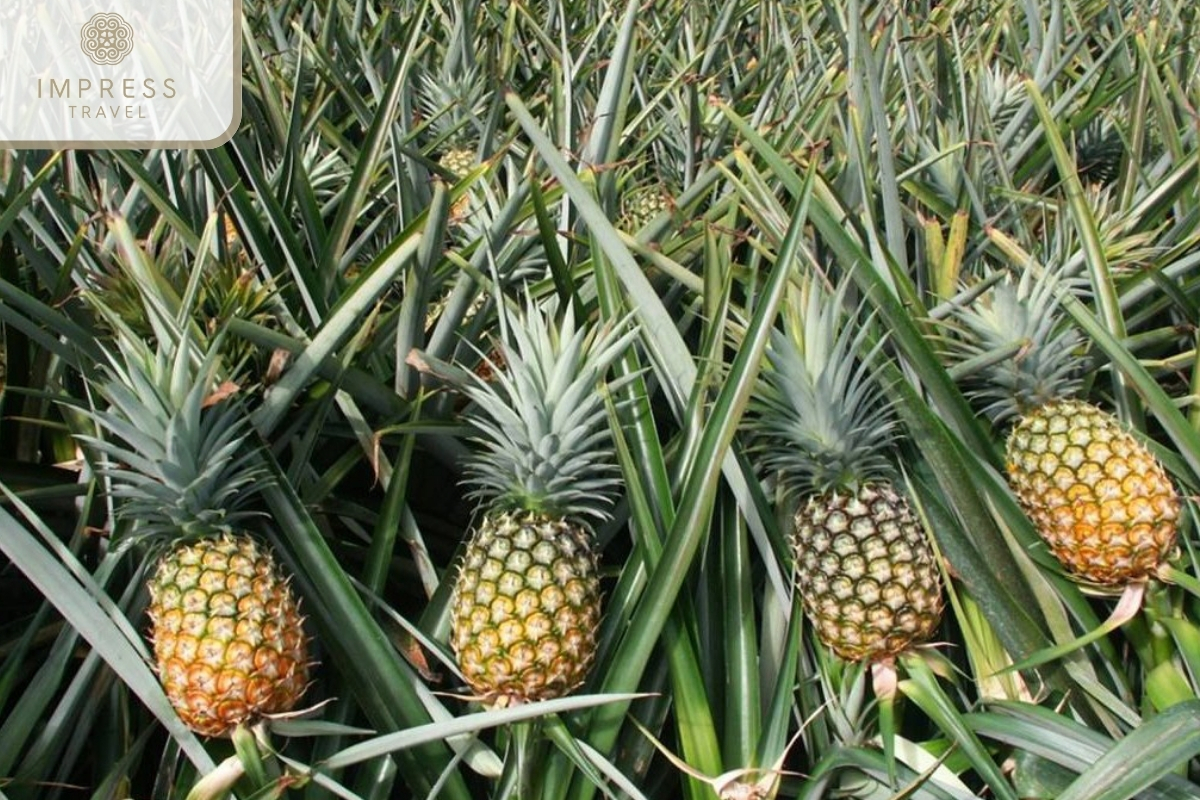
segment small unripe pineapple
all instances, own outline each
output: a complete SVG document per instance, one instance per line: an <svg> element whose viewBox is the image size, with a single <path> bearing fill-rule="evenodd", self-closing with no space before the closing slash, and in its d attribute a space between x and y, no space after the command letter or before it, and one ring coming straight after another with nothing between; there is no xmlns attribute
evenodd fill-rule
<svg viewBox="0 0 1200 800"><path fill-rule="evenodd" d="M479 123L485 113L490 93L485 75L477 70L467 70L461 73L443 72L422 74L420 82L419 107L423 117L427 118L438 141L441 153L437 160L438 165L456 181L460 180L478 165L477 153Z"/></svg>
<svg viewBox="0 0 1200 800"><path fill-rule="evenodd" d="M464 178L477 164L476 153L474 149L463 147L452 147L444 152L438 159L438 165L457 180Z"/></svg>
<svg viewBox="0 0 1200 800"><path fill-rule="evenodd" d="M453 180L457 182L464 178L478 165L475 150L465 147L452 147L443 153L438 160L438 164L451 175ZM473 189L458 198L450 208L449 217L452 224L461 222L469 216L473 206L476 202L477 190Z"/></svg>
<svg viewBox="0 0 1200 800"><path fill-rule="evenodd" d="M627 231L636 232L653 220L659 214L669 208L668 198L659 186L645 186L632 189L623 199L623 213L621 221L622 225Z"/></svg>

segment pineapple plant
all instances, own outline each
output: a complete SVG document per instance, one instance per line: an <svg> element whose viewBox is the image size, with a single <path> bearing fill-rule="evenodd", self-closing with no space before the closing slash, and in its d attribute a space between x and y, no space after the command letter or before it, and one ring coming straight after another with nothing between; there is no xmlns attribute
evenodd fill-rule
<svg viewBox="0 0 1200 800"><path fill-rule="evenodd" d="M431 127L439 154L436 162L440 172L436 179L448 178L453 184L462 181L479 165L480 133L490 94L482 73L474 68L453 72L445 68L435 74L423 73L421 77L420 111ZM450 209L450 221L452 225L461 224L482 206L482 192L473 187L454 202Z"/></svg>
<svg viewBox="0 0 1200 800"><path fill-rule="evenodd" d="M96 388L109 407L90 414L106 437L83 437L84 441L106 457L113 495L121 500L118 515L136 524L133 537L161 554L148 582L150 634L158 676L175 711L194 732L207 736L227 736L239 725L294 709L309 685L309 641L297 597L270 552L245 531L246 502L263 476L246 457L247 418L242 404L225 396L234 391L232 384L214 381L216 359L210 355L186 382L179 379L197 354L182 346L173 353L157 352L130 336L120 336Z"/></svg>
<svg viewBox="0 0 1200 800"><path fill-rule="evenodd" d="M977 94L985 119L989 121L996 135L1001 134L1017 116L1026 100L1020 74L993 63L988 69L982 70L975 76L978 82ZM1016 133L1022 137L1028 133L1029 123L1027 118Z"/></svg>
<svg viewBox="0 0 1200 800"><path fill-rule="evenodd" d="M278 327L278 318L275 308L277 296L274 285L261 279L231 219L226 216L221 230L228 252L226 256L208 261L196 281L194 303L197 316L209 335L214 334L232 318L241 318L265 327ZM100 328L106 339L120 337L122 328L144 339L155 337L155 319L162 311L148 308L145 282L160 283L165 296L177 299L187 297L193 277L179 254L165 246L156 259L146 259L153 272L139 274L124 265L114 264L89 274L85 294L90 303L103 305L109 313L101 314L98 320ZM235 337L220 337L225 360L236 370L253 360L257 352L254 346ZM121 325L112 324L111 319L120 319Z"/></svg>
<svg viewBox="0 0 1200 800"><path fill-rule="evenodd" d="M1102 187L1113 183L1119 175L1125 152L1125 145L1116 126L1107 119L1095 118L1083 125L1075 134L1075 170L1081 182L1087 186ZM1050 187L1060 185L1062 178L1056 166L1052 164L1047 174L1046 185Z"/></svg>
<svg viewBox="0 0 1200 800"><path fill-rule="evenodd" d="M1077 167L1081 180L1086 183L1105 185L1114 182L1119 175L1121 162L1125 152L1124 144L1116 127L1102 118L1098 118L1087 124L1079 134L1076 146Z"/></svg>
<svg viewBox="0 0 1200 800"><path fill-rule="evenodd" d="M487 108L489 93L482 75L477 69L468 69L457 75L444 69L435 74L425 73L421 76L420 110L424 119L428 121L435 138L435 145L440 151L437 161L438 167L456 181L461 180L480 163L477 158L481 120Z"/></svg>
<svg viewBox="0 0 1200 800"><path fill-rule="evenodd" d="M303 565L304 610L331 638L321 671L341 695L332 734L290 738L280 768L235 787L239 797L339 791L378 797L548 797L1055 796L1102 785L1116 767L1129 792L1191 793L1198 774L1157 753L1166 734L1186 728L1199 692L1194 598L1147 583L1147 614L1059 669L1030 671L1075 632L1091 635L1097 607L1064 582L1009 568L1014 501L975 454L1004 450L964 415L936 357L935 323L993 256L1027 264L1020 251L1077 257L1094 225L1131 338L1098 313L1114 340L1167 390L1146 400L1171 433L1171 477L1181 493L1198 482L1200 443L1183 425L1200 421L1194 342L1197 167L1195 4L1153 4L1153 14L1091 0L1081 4L931 4L930 13L884 3L730 6L548 3L245 4L244 122L230 146L205 155L161 149L142 157L94 148L0 154L6 201L0 235L0 311L10 346L0 446L0 654L0 792L14 800L66 795L182 796L205 760L188 736L166 737L138 702L146 676L121 617L147 632L145 588L159 553L89 531L108 508L89 500L109 484L77 466L53 397L110 405L86 383L96 331L107 346L118 333L93 321L84 294L118 302L102 279L121 253L144 246L167 282L133 281L128 326L161 310L207 339L235 282L172 271L172 264L236 262L252 283L287 282L270 304L287 337L239 325L221 347L249 341L260 360L278 342L292 361L270 394L261 434L288 465L275 499L319 524L318 547L287 548ZM522 273L540 293L577 297L576 320L608 296L638 305L646 356L627 439L636 468L622 475L636 514L628 525L596 523L605 616L613 617L583 686L614 697L559 700L569 711L528 757L541 786L510 780L519 732L446 696L436 657L452 662L450 601L471 530L444 502L459 495L447 459L462 415L400 368L413 346L460 355L459 334L501 369L489 379L504 399L502 353L491 353L496 302L465 311L492 284L519 286ZM820 642L788 573L798 559L772 548L770 513L738 487L749 476L726 447L766 360L725 345L741 317L774 328L780 263L794 270L793 254L868 291L879 316L868 323L916 386L895 406L911 422L873 445L884 466L857 483L876 489L860 520L904 493L920 518L916 478L949 526L925 522L961 578L944 654L925 646L895 658L909 676L897 781L885 787L878 752L885 707L868 683L876 663L848 662ZM492 101L451 135L422 110L420 75L463 74L478 62ZM427 198L473 194L480 206L446 232L418 222ZM460 737L378 756L399 733L453 720ZM250 375L241 402L267 377L224 350L222 374ZM235 207L246 241L221 247L219 217ZM1047 178L1053 167L1081 171L1082 199ZM1197 572L1183 505L1178 573ZM1016 530L1052 571L1060 569L1029 524ZM451 303L421 331L422 311L449 290ZM636 731L634 720L679 753L677 764ZM1113 410L1101 380L1078 396ZM206 539L158 538L163 554ZM267 521L231 522L235 543ZM236 749L216 739L201 744L217 760ZM1053 125L1075 162L1046 145ZM926 423L937 440L901 441ZM1042 124L1035 85L1055 117ZM614 240L591 201L618 223ZM1120 132L1120 160L1103 141ZM994 236L1011 225L1011 247Z"/></svg>
<svg viewBox="0 0 1200 800"><path fill-rule="evenodd" d="M963 358L980 357L983 366L972 375L968 390L997 424L1013 423L1006 442L1006 472L1017 499L1054 555L1072 576L1096 586L1121 588L1153 577L1175 548L1181 501L1161 462L1114 415L1074 395L1082 385L1082 339L1075 329L1064 324L1053 271L1035 279L1028 271L1018 280L1007 277L956 314L966 338L961 346ZM1015 354L999 360L985 357L998 351L1011 352L1015 343L1021 346Z"/></svg>
<svg viewBox="0 0 1200 800"><path fill-rule="evenodd" d="M500 312L507 323L508 341L501 346L505 364L492 363L490 380L474 372L463 375L463 389L472 402L465 413L474 429L478 450L464 465L464 481L481 507L480 519L466 546L454 585L451 616L451 643L464 679L481 702L499 707L559 697L584 682L595 651L595 635L601 612L598 564L588 520L603 519L618 482L607 432L603 374L635 335L619 326L598 330L576 324L571 306L555 324L552 308L540 311L531 299L522 317Z"/></svg>
<svg viewBox="0 0 1200 800"><path fill-rule="evenodd" d="M932 548L905 495L898 489L887 453L895 438L895 424L873 364L879 350L867 348L868 327L855 325L844 307L844 288L832 293L806 277L785 308L783 330L773 331L763 376L753 401L753 442L764 467L777 476L784 494L800 500L791 522L796 578L804 609L821 641L844 660L886 664L912 646L926 641L938 626L942 610L940 570Z"/></svg>

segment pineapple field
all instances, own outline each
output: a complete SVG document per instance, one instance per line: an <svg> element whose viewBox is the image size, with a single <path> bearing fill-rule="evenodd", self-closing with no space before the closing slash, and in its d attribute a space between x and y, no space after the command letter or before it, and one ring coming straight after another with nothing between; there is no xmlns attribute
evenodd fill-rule
<svg viewBox="0 0 1200 800"><path fill-rule="evenodd" d="M0 150L0 800L517 799L521 800L849 798L1095 800L1200 798L1200 18L1186 0L579 2L575 0L241 0L242 118L229 142L207 149Z"/></svg>

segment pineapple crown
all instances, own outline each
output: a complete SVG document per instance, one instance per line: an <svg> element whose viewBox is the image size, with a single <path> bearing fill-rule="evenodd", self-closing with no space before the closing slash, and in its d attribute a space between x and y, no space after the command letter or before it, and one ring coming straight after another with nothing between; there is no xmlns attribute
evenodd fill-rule
<svg viewBox="0 0 1200 800"><path fill-rule="evenodd" d="M444 69L436 73L422 73L419 78L421 86L419 101L420 110L439 139L445 141L450 146L460 146L477 139L481 119L486 112L490 93L483 75L476 67L453 73Z"/></svg>
<svg viewBox="0 0 1200 800"><path fill-rule="evenodd" d="M1116 126L1103 117L1096 117L1086 125L1079 134L1076 141L1076 156L1078 173L1083 182L1097 184L1109 184L1117 179L1125 152L1125 145Z"/></svg>
<svg viewBox="0 0 1200 800"><path fill-rule="evenodd" d="M107 437L81 436L82 441L109 458L101 470L111 481L113 495L123 499L118 515L141 522L139 536L195 537L230 531L235 522L251 513L241 508L252 494L246 490L263 479L262 471L251 464L253 454L244 447L249 419L241 402L228 396L236 392L236 384L216 384L217 350L215 343L206 355L199 353L191 337L184 335L178 343L153 349L143 341L126 336L117 337L117 350L107 350L101 376L93 380L93 386L109 407L86 412Z"/></svg>
<svg viewBox="0 0 1200 800"><path fill-rule="evenodd" d="M1038 278L1030 271L1025 271L1017 281L1007 274L973 303L955 310L964 336L955 346L961 362L957 372L962 376L968 396L982 404L982 411L995 422L1000 423L1053 400L1072 395L1080 386L1082 361L1077 351L1084 341L1075 328L1063 325L1064 319L1057 293L1061 281L1054 272L1045 269Z"/></svg>
<svg viewBox="0 0 1200 800"><path fill-rule="evenodd" d="M1028 101L1021 74L998 64L993 66L988 70L982 70L978 73L979 95L984 106L982 110L990 120L996 134L1002 134L1016 117L1018 113ZM1025 127L1029 124L1026 120Z"/></svg>
<svg viewBox="0 0 1200 800"><path fill-rule="evenodd" d="M772 331L765 367L751 405L752 447L761 454L761 464L779 475L787 492L807 493L852 487L887 476L892 468L885 454L895 436L895 421L891 405L885 400L875 361L880 351L880 343L870 347L868 325L856 323L857 314L848 314L845 302L847 283L831 293L807 274L790 292L783 313L783 328Z"/></svg>
<svg viewBox="0 0 1200 800"><path fill-rule="evenodd" d="M231 319L239 318L270 327L276 322L277 289L271 281L260 278L250 260L231 217L225 216L221 235L229 252L225 257L192 262L170 249L156 257L140 259L142 267L135 270L129 262L117 261L88 273L88 285L80 296L95 312L100 334L106 338L123 336L128 339L162 337L162 329L177 327L172 318L176 315L163 303L162 296L188 301L193 318L203 321L205 331L214 334ZM224 339L226 357L230 365L249 358L254 354L253 346L244 341ZM213 215L209 224L215 224L220 219Z"/></svg>
<svg viewBox="0 0 1200 800"><path fill-rule="evenodd" d="M501 326L509 341L501 345L504 367L484 358L494 375L490 381L470 372L462 389L475 404L467 413L481 449L464 464L464 481L473 499L499 508L527 510L563 517L603 517L619 481L606 422L605 393L617 386L601 382L605 371L625 350L637 331L623 322L600 329L576 325L573 308L568 306L557 324L553 320L557 304L552 301L543 312L531 297L522 316L511 315L501 304Z"/></svg>

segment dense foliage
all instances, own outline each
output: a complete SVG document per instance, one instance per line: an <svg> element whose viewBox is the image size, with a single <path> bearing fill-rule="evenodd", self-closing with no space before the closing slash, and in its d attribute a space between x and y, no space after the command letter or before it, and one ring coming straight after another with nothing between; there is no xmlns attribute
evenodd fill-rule
<svg viewBox="0 0 1200 800"><path fill-rule="evenodd" d="M76 150L0 152L0 719L0 798L343 797L701 798L730 797L1099 798L1200 796L1200 605L1195 498L1200 477L1200 85L1194 3L1079 0L919 3L737 0L595 3L576 0L244 0L243 122L228 145L201 151ZM604 606L585 683L564 697L492 708L471 696L450 646L454 581L485 508L461 481L481 449L474 396L539 398L534 388L488 393L513 342L509 319L531 305L559 324L567 307L581 329L636 331L604 369L605 514L588 517ZM110 353L135 340L149 354L188 344L216 370L206 407L240 403L254 495L237 499L239 526L272 550L299 601L314 655L301 707L221 739L195 735L174 710L155 673L147 606L165 524L113 485L122 439L161 436L162 460L186 459L187 424L103 425ZM790 391L768 353L803 309L799 288L832 287L861 332L844 350L809 342L796 361L835 352L882 410L847 427L842 404L808 390L792 427L814 452L841 452L819 436L852 437L857 459L882 464L906 504L904 541L934 548L945 600L935 634L882 661L844 661L817 636L796 587L793 517L806 497L786 468L804 460L761 445L773 428L761 410ZM1043 372L1106 417L1093 424L1153 471L1162 507L1179 510L1129 584L1092 586L1061 567L1006 477L1007 417L996 413L998 367L1029 368L1038 337L1065 345ZM977 345L961 311L984 308L1001 281L1053 274L1056 306L1014 338ZM593 498L538 468L584 445L541 432L535 414L502 460L584 506ZM584 405L574 388L573 402L547 403L544 422ZM578 375L546 379L550 400Z"/></svg>

